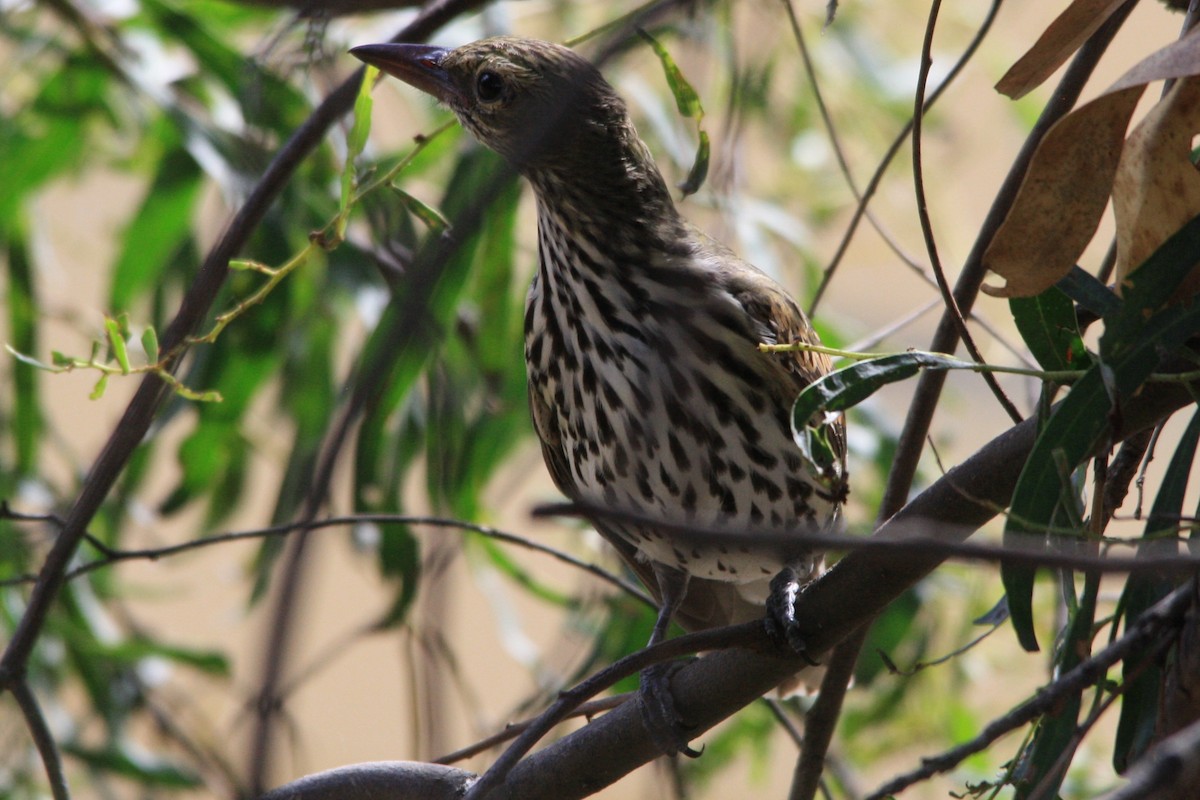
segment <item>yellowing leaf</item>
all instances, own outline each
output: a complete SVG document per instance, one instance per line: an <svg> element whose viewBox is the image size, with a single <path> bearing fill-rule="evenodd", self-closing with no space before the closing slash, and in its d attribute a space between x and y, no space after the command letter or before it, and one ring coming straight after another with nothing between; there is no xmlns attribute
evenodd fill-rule
<svg viewBox="0 0 1200 800"><path fill-rule="evenodd" d="M985 293L1001 297L1036 296L1068 273L1095 232L1112 189L1124 143L1125 130L1147 82L1200 74L1200 29L1194 29L1183 38L1159 50L1138 63L1103 94L1059 120L1041 141L1010 212L984 255L984 266L1006 279L1005 287L983 286Z"/></svg>
<svg viewBox="0 0 1200 800"><path fill-rule="evenodd" d="M1200 78L1190 77L1179 81L1129 135L1114 181L1113 194L1117 250L1116 274L1118 291L1124 277L1143 262L1188 221L1200 212L1200 176L1190 158L1193 136L1200 132ZM1180 295L1187 296L1200 287L1200 276L1193 272L1180 288Z"/></svg>
<svg viewBox="0 0 1200 800"><path fill-rule="evenodd" d="M1050 25L1027 52L1011 67L996 85L996 90L1013 99L1018 99L1043 82L1075 52L1125 0L1074 0Z"/></svg>

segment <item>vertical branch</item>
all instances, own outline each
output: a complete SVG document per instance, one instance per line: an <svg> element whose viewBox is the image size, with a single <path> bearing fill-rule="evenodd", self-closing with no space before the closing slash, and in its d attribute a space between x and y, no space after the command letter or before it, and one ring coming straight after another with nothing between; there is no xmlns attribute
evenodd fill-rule
<svg viewBox="0 0 1200 800"><path fill-rule="evenodd" d="M1050 127L1073 108L1091 72L1138 1L1130 0L1119 9L1089 38L1073 59L1015 160L996 197L957 281L953 294L960 309L968 314L976 298L985 273L981 258L1009 210L1035 150ZM900 438L878 517L886 520L905 503L945 379L945 372L927 371L920 376ZM948 313L944 313L928 349L937 352L954 352L959 341L957 325Z"/></svg>

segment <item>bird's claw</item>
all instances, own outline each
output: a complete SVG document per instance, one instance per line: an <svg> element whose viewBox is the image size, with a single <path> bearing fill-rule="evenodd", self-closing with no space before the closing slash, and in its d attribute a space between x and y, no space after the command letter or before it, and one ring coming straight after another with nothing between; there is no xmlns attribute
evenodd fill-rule
<svg viewBox="0 0 1200 800"><path fill-rule="evenodd" d="M767 613L764 619L764 626L769 636L787 647L806 661L812 666L816 666L820 663L808 654L806 642L795 615L796 601L802 587L796 570L791 567L785 567L772 579L766 605Z"/></svg>
<svg viewBox="0 0 1200 800"><path fill-rule="evenodd" d="M676 707L670 687L670 676L683 665L680 661L651 666L642 671L639 697L642 719L653 741L660 750L669 755L681 754L689 758L696 758L703 752L689 746L688 729Z"/></svg>

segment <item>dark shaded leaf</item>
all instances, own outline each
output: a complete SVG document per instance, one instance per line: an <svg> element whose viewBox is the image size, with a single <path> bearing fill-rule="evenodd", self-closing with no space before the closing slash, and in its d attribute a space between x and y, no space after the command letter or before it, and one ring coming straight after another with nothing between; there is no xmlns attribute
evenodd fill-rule
<svg viewBox="0 0 1200 800"><path fill-rule="evenodd" d="M924 368L941 369L968 369L975 365L952 357L939 354L913 352L879 357L856 362L834 371L809 385L802 391L793 407L793 425L796 430L801 430L810 424L819 413L843 411L865 400L885 385L910 378Z"/></svg>
<svg viewBox="0 0 1200 800"><path fill-rule="evenodd" d="M700 129L698 147L693 164L686 179L679 187L685 197L699 190L707 176L710 158L710 140L706 131Z"/></svg>
<svg viewBox="0 0 1200 800"><path fill-rule="evenodd" d="M1129 288L1124 301L1105 322L1106 329L1101 339L1101 361L1088 370L1059 404L1037 440L1018 481L1004 533L1009 544L1019 534L1044 534L1063 496L1060 463L1073 470L1096 448L1109 428L1110 419L1155 370L1162 359L1200 331L1200 304L1169 307L1147 318L1147 314L1161 307L1200 256L1200 217L1166 242L1142 267L1128 278ZM1032 616L1033 569L1003 564L1001 571L1018 640L1028 650L1038 649Z"/></svg>
<svg viewBox="0 0 1200 800"><path fill-rule="evenodd" d="M1089 365L1090 360L1078 331L1074 308L1070 298L1057 287L1052 287L1036 296L1009 298L1009 304L1014 320L1025 344L1043 369L1050 371L1060 371L1084 369Z"/></svg>
<svg viewBox="0 0 1200 800"><path fill-rule="evenodd" d="M14 230L5 248L7 272L8 348L18 361L12 372L12 415L9 421L12 440L15 445L15 467L18 475L31 476L37 473L39 448L44 422L41 409L38 370L46 368L35 360L21 354L36 352L38 344L37 299L35 295L33 267L24 237L13 225Z"/></svg>
<svg viewBox="0 0 1200 800"><path fill-rule="evenodd" d="M62 747L65 753L81 761L92 769L133 779L143 785L174 789L196 788L202 785L201 779L194 773L168 761L152 757L140 751L136 752L119 742L112 742L107 747L95 748L69 742Z"/></svg>
<svg viewBox="0 0 1200 800"><path fill-rule="evenodd" d="M1076 265L1068 274L1057 283L1056 287L1083 308L1101 317L1114 313L1119 308L1121 301L1114 292L1103 284L1095 277Z"/></svg>
<svg viewBox="0 0 1200 800"><path fill-rule="evenodd" d="M1159 714L1159 693L1163 672L1155 657L1147 664L1137 657L1123 662L1123 673L1126 681L1113 755L1114 768L1123 773L1144 754L1153 740ZM1177 553L1176 536L1186 491L1200 435L1200 412L1196 412L1181 436L1164 475L1145 527L1137 555L1154 556ZM1134 626L1144 612L1168 594L1174 587L1173 581L1145 572L1129 576L1118 607L1127 630Z"/></svg>

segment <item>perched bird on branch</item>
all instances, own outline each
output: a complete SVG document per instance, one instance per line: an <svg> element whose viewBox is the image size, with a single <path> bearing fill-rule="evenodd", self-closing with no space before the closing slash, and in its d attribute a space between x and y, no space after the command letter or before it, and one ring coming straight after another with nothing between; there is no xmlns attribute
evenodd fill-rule
<svg viewBox="0 0 1200 800"><path fill-rule="evenodd" d="M762 353L759 343L819 342L799 306L774 281L686 223L675 206L667 185L630 121L625 104L592 64L568 48L542 41L501 36L449 50L425 45L377 44L353 48L353 55L439 99L485 145L502 155L532 184L537 200L539 265L525 304L525 352L532 417L552 479L568 497L594 507L630 512L648 522L593 513L594 525L659 599L660 611L651 642L662 639L672 618L693 630L763 618L773 577L779 592L790 596L822 571L822 556L803 544L804 531L828 531L837 526L846 493L843 422L839 417L825 423L825 458L812 457L794 439L790 408L801 389L830 370L828 357L814 352ZM688 751L686 733L671 704L666 670L643 676L643 710L663 749ZM794 532L794 544L783 548L736 535L749 530ZM692 539L679 524L728 529L728 537Z"/></svg>

